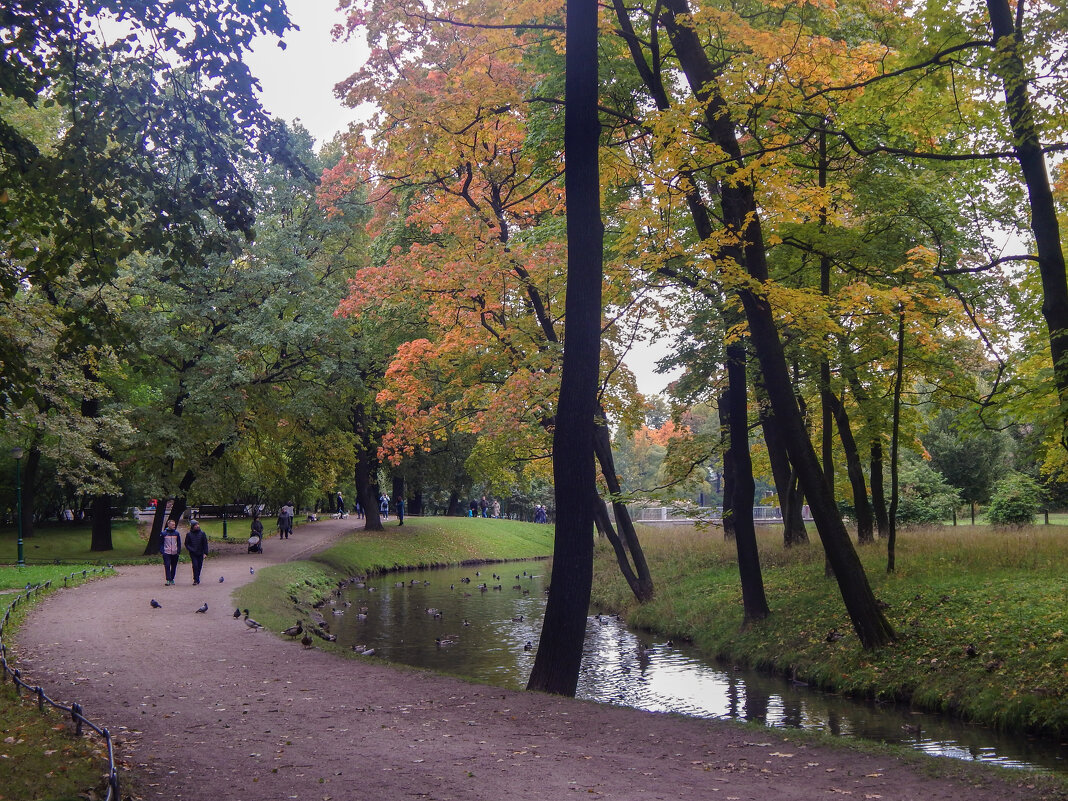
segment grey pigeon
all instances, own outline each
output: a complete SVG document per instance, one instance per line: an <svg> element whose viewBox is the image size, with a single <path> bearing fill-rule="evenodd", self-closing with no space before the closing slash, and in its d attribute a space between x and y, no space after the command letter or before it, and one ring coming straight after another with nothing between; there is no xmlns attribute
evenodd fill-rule
<svg viewBox="0 0 1068 801"><path fill-rule="evenodd" d="M224 582L224 578L223 576L219 576L218 581L219 583L223 583Z"/></svg>
<svg viewBox="0 0 1068 801"><path fill-rule="evenodd" d="M150 604L152 608L157 608L155 609L161 608L161 604L156 600L155 599L151 599Z"/></svg>
<svg viewBox="0 0 1068 801"><path fill-rule="evenodd" d="M206 602L196 610L194 610L198 613L206 613L208 609L208 603Z"/></svg>

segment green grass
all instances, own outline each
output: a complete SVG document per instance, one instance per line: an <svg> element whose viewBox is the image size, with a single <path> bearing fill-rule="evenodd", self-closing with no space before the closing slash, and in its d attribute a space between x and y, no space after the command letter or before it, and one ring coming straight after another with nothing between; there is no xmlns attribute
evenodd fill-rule
<svg viewBox="0 0 1068 801"><path fill-rule="evenodd" d="M5 682L0 687L0 764L4 779L0 792L0 799L39 799L52 800L102 797L105 790L106 750L103 740L86 728L87 736L76 738L69 718L46 704L44 712L37 709L36 697L23 690L21 698L16 697L13 683ZM77 572L70 584L83 582L82 570L90 571L89 578L101 575L99 568L91 565L22 567L0 567L0 589L43 583L51 579L54 588L63 586L63 578ZM19 603L4 628L4 641L8 643L32 604ZM7 609L18 593L0 594L0 612ZM37 598L51 590L41 590L32 597ZM72 699L55 698L56 702L67 703Z"/></svg>
<svg viewBox="0 0 1068 801"><path fill-rule="evenodd" d="M35 528L33 536L24 539L23 551L26 565L75 564L125 564L158 561L158 555L145 556L143 552L147 543L150 521L115 520L112 529L112 551L91 552L91 525L53 524ZM0 565L14 565L17 561L17 534L14 528L0 528ZM210 519L200 521L211 542L222 541L223 520ZM227 520L227 534L232 539L246 539L248 530L248 520ZM187 529L183 523L182 532Z"/></svg>
<svg viewBox="0 0 1068 801"><path fill-rule="evenodd" d="M877 597L888 605L887 615L900 637L894 645L872 652L864 651L852 631L835 582L824 577L824 560L819 545L785 551L777 531L765 530L759 536L766 594L773 613L769 619L742 631L741 596L734 549L718 532L696 533L693 528L642 529L642 542L658 588L655 600L639 608L618 573L610 550L599 546L593 601L603 608L624 611L631 624L693 642L705 653L737 664L785 673L828 689L862 697L908 701L925 710L942 712L1005 729L1064 736L1068 727L1068 532L1058 528L1037 527L1010 531L957 526L901 533L898 540L896 573L887 576L884 544L859 549ZM828 643L832 630L846 636Z"/></svg>
<svg viewBox="0 0 1068 801"><path fill-rule="evenodd" d="M406 518L404 527L389 525L381 532L360 532L305 561L287 563L257 570L256 580L237 591L236 598L241 607L254 610L253 617L270 629L278 630L292 624L299 611L306 617L309 606L334 591L338 581L349 577L402 569L467 563L537 558L551 555L553 527L505 520L438 517Z"/></svg>

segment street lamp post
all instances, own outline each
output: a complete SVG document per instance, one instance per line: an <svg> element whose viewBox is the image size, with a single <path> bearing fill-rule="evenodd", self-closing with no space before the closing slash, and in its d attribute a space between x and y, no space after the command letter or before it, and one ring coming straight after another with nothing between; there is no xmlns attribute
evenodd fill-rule
<svg viewBox="0 0 1068 801"><path fill-rule="evenodd" d="M17 536L17 563L20 568L25 566L24 552L23 533L22 500L21 493L21 462L24 452L23 448L19 447L15 447L10 451L16 462L16 514Z"/></svg>

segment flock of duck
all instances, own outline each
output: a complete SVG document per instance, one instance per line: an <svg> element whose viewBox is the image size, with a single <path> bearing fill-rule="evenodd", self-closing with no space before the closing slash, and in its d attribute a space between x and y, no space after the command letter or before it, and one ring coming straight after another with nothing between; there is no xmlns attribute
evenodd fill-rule
<svg viewBox="0 0 1068 801"><path fill-rule="evenodd" d="M320 598L308 608L303 608L298 598L291 594L290 599L304 616L297 619L293 625L281 630L280 634L295 640L299 637L304 648L313 648L315 637L327 642L337 642L337 635L330 631L330 624L326 611L332 618L340 618L351 612L354 605L352 601L343 599L344 594L352 589L376 592L377 588L368 584L366 576L356 576L339 582L329 597ZM460 578L460 591L464 597L472 597L473 593L468 591L467 587L480 592L503 591L503 580L497 573L491 573L494 584L485 581L478 582L469 577ZM459 634L445 634L435 637L435 648L447 648L459 641ZM394 582L394 588L398 589L431 586L429 581L417 579ZM375 648L362 644L353 644L350 650L360 656L371 656L375 655ZM355 606L354 617L360 622L369 620L370 611L368 605ZM425 607L424 612L433 619L444 619L442 611L434 607ZM536 576L525 570L515 576L516 581L533 580ZM246 625L257 630L262 627L249 617L247 608L244 615ZM512 586L513 590L529 596L530 590L520 583ZM529 652L535 646L528 640L522 647ZM522 614L511 617L512 622L524 622ZM460 622L463 627L471 626L470 621L465 618ZM475 580L481 578L481 571L475 571ZM449 590L458 590L457 585L452 583ZM235 610L235 617L239 617L242 610Z"/></svg>

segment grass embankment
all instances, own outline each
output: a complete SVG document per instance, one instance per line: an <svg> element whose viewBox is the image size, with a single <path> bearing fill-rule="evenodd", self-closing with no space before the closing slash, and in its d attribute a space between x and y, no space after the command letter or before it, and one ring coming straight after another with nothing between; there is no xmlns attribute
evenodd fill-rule
<svg viewBox="0 0 1068 801"><path fill-rule="evenodd" d="M278 629L291 625L298 616L308 620L310 606L334 592L340 581L350 577L403 569L545 557L552 554L553 526L503 520L437 517L409 518L401 528L390 522L382 532L360 532L355 536L313 556L307 561L285 563L257 571L257 579L235 593L240 606L252 610L255 619L269 628Z"/></svg>
<svg viewBox="0 0 1068 801"><path fill-rule="evenodd" d="M0 775L4 776L0 790L0 799L67 799L101 797L106 788L106 749L103 740L86 727L87 736L75 737L72 723L68 717L46 705L44 713L38 710L35 696L22 692L21 701L16 696L13 683L5 682L0 687ZM53 588L63 587L63 578L77 572L70 585L82 582L81 570L96 570L94 565L68 565L0 568L0 590L53 581ZM31 605L24 602L16 607L4 628L4 640L7 646ZM0 614L8 608L17 593L0 593ZM55 698L57 702L68 704L73 699ZM89 573L89 578L99 577L101 573ZM35 597L43 596L47 591L41 590Z"/></svg>
<svg viewBox="0 0 1068 801"><path fill-rule="evenodd" d="M967 527L904 532L898 536L896 573L887 576L885 543L859 549L875 592L900 639L893 645L871 652L861 649L833 580L824 577L824 558L819 544L784 551L777 528L759 534L765 588L772 614L768 619L741 631L741 596L733 543L725 543L719 530L698 533L692 528L642 529L642 543L656 582L656 599L639 608L620 576L609 548L598 547L594 605L624 612L629 622L667 637L688 639L709 655L737 664L789 674L814 685L857 696L910 702L919 709L943 712L1004 729L1062 735L1068 732L1068 531L1039 527L1010 531Z"/></svg>

